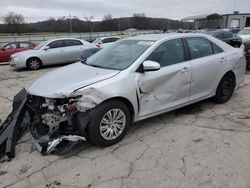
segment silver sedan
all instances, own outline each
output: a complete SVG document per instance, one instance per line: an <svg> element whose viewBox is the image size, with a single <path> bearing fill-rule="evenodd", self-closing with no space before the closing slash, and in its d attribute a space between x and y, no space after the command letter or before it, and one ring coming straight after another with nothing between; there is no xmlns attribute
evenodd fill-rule
<svg viewBox="0 0 250 188"><path fill-rule="evenodd" d="M82 51L87 48L95 46L86 41L75 39L70 38L66 38L64 39L56 39L47 41L42 43L36 47L34 49L18 53L12 55L9 63L11 67L16 68L26 68L32 70L40 69L42 66L46 65L63 64L67 63L76 62Z"/></svg>
<svg viewBox="0 0 250 188"><path fill-rule="evenodd" d="M29 102L33 120L40 120L41 122L31 122L31 133L35 131L36 139L48 137L49 152L56 148L58 140L70 140L69 135L76 136L80 140L87 138L94 143L103 146L110 146L121 140L125 135L131 123L135 122L177 109L204 99L211 98L217 103L224 103L228 101L243 80L246 66L246 61L242 50L234 48L223 42L210 36L201 34L158 34L137 36L121 40L111 46L100 51L92 56L84 63L79 62L56 70L38 79L26 89L29 96ZM76 141L75 136L70 139Z"/></svg>

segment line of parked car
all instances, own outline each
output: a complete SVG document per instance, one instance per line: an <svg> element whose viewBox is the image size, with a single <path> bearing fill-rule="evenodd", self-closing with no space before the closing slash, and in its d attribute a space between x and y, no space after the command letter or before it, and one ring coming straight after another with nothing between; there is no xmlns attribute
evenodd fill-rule
<svg viewBox="0 0 250 188"><path fill-rule="evenodd" d="M14 68L26 68L30 70L36 70L41 68L42 66L59 64L63 64L75 62L81 57L82 60L83 56L85 59L89 56L96 52L100 49L108 46L122 37L114 36L106 37L100 38L91 43L86 41L72 38L63 38L50 40L43 42L38 45L32 42L27 41L23 42L12 42L1 47L0 52L0 62L9 62L9 65Z"/></svg>

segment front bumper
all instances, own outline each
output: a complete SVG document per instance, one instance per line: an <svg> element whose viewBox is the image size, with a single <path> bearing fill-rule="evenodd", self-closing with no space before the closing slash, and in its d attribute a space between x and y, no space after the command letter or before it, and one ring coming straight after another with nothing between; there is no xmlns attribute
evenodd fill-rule
<svg viewBox="0 0 250 188"><path fill-rule="evenodd" d="M10 67L14 68L18 68L16 69L21 68L26 68L26 64L25 61L21 60L22 59L16 60L14 59L16 58L10 58L10 59L9 63Z"/></svg>

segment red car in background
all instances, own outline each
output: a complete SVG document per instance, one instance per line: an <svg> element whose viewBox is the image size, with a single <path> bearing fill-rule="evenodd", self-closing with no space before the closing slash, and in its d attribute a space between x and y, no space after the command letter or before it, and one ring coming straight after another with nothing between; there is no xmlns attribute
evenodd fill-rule
<svg viewBox="0 0 250 188"><path fill-rule="evenodd" d="M15 53L31 49L33 49L36 45L35 43L27 41L22 41L24 42L12 42L5 45L0 48L0 63L3 62L8 62L11 55Z"/></svg>

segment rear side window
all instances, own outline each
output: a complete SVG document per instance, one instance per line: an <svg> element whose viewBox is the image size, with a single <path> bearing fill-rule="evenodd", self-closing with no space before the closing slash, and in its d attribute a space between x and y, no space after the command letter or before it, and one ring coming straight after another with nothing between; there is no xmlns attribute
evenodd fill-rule
<svg viewBox="0 0 250 188"><path fill-rule="evenodd" d="M212 43L212 47L213 47L214 54L222 53L223 51L221 48L216 45L217 44Z"/></svg>
<svg viewBox="0 0 250 188"><path fill-rule="evenodd" d="M114 42L118 40L120 38L110 38L110 42Z"/></svg>
<svg viewBox="0 0 250 188"><path fill-rule="evenodd" d="M182 40L180 39L173 39L175 40L170 40L165 42L158 47L151 53L147 59L148 60L150 60L158 62L161 66L162 67L178 63L183 62L187 59L186 58Z"/></svg>
<svg viewBox="0 0 250 188"><path fill-rule="evenodd" d="M233 34L229 32L224 32L225 39L226 38L233 38Z"/></svg>
<svg viewBox="0 0 250 188"><path fill-rule="evenodd" d="M72 46L84 45L79 41L77 40L64 40L64 43L65 47Z"/></svg>
<svg viewBox="0 0 250 188"><path fill-rule="evenodd" d="M59 41L54 41L49 44L48 43L49 48L53 49L54 48L59 48L64 47L63 40L57 40Z"/></svg>
<svg viewBox="0 0 250 188"><path fill-rule="evenodd" d="M194 37L192 38L186 38L187 42L190 52L191 58L194 59L204 57L211 55L213 55L213 49L210 41L204 38L200 37Z"/></svg>
<svg viewBox="0 0 250 188"><path fill-rule="evenodd" d="M19 48L28 48L32 47L32 44L28 43L19 43Z"/></svg>
<svg viewBox="0 0 250 188"><path fill-rule="evenodd" d="M224 39L225 37L223 33L219 33L214 36L219 39Z"/></svg>
<svg viewBox="0 0 250 188"><path fill-rule="evenodd" d="M105 38L107 39L104 39L100 42L104 43L107 43L112 42L111 38Z"/></svg>

